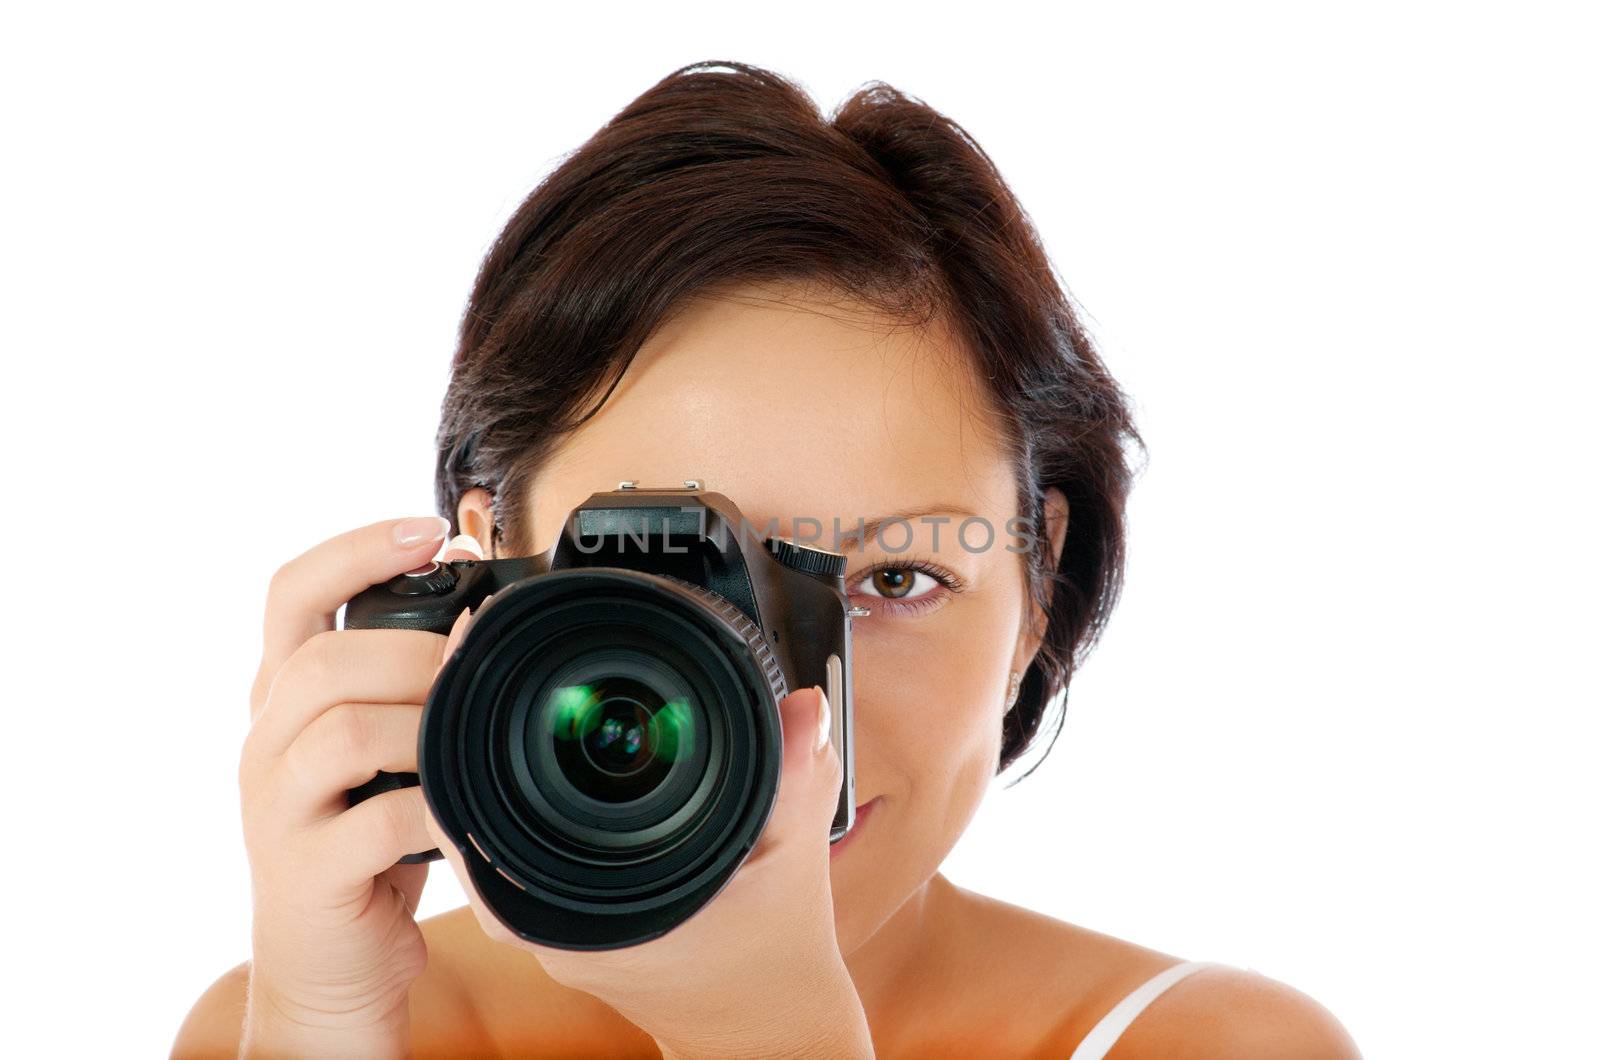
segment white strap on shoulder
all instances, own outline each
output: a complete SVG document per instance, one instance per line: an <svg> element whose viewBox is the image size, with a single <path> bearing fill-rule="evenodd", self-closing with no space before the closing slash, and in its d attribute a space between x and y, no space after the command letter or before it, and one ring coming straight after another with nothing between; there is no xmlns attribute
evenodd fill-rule
<svg viewBox="0 0 1600 1060"><path fill-rule="evenodd" d="M1168 968L1149 979L1129 993L1098 1022L1082 1040L1071 1055L1070 1060L1101 1060L1136 1018L1150 1003L1175 984L1193 973L1216 965L1210 962L1186 961Z"/></svg>

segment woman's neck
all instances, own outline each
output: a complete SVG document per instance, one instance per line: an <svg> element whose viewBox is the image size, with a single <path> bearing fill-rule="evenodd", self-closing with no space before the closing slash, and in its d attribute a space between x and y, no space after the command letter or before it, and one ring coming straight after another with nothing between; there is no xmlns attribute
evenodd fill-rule
<svg viewBox="0 0 1600 1060"><path fill-rule="evenodd" d="M868 940L844 958L869 1020L874 1027L882 1025L877 1018L898 1010L917 1005L917 998L930 983L929 973L939 966L938 954L943 940L940 925L944 923L960 893L938 872L915 891Z"/></svg>

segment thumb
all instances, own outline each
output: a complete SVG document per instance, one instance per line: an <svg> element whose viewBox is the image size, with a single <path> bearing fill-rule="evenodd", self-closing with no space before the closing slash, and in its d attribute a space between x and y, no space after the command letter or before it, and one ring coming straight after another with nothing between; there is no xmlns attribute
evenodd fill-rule
<svg viewBox="0 0 1600 1060"><path fill-rule="evenodd" d="M813 686L787 695L779 704L783 741L783 759L777 803L753 855L765 848L799 845L827 851L830 825L836 811L843 775L841 760L829 737L832 718L832 708L820 686Z"/></svg>

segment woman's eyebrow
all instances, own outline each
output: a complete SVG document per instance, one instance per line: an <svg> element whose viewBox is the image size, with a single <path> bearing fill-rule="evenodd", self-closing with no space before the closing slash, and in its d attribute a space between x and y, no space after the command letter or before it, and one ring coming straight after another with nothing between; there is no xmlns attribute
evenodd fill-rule
<svg viewBox="0 0 1600 1060"><path fill-rule="evenodd" d="M837 551L846 552L858 549L865 543L875 538L883 527L891 522L902 521L909 523L926 516L942 514L978 517L976 512L962 505L951 503L938 503L898 511L861 522L859 525L840 522L838 528Z"/></svg>

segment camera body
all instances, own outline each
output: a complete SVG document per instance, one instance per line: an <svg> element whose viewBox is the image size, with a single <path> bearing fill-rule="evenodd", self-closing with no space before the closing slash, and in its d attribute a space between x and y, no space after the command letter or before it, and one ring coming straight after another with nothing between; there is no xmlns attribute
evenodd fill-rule
<svg viewBox="0 0 1600 1060"><path fill-rule="evenodd" d="M344 628L414 629L446 634L464 609L474 611L472 623L431 689L419 734L419 774L383 773L349 793L351 803L420 781L432 815L460 853L483 899L509 929L527 940L570 949L617 948L661 935L713 898L752 849L775 804L783 745L777 702L794 689L820 684L831 703L831 738L845 769L829 840L838 841L854 823L854 779L849 602L842 555L758 533L728 498L689 481L681 488L644 490L629 482L592 496L570 514L555 545L534 557L437 563L372 587L347 602ZM406 863L437 859L436 850L405 856Z"/></svg>

